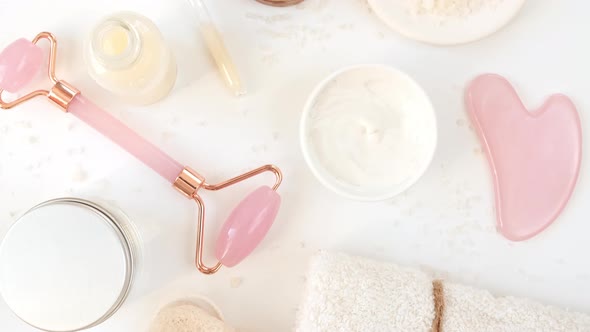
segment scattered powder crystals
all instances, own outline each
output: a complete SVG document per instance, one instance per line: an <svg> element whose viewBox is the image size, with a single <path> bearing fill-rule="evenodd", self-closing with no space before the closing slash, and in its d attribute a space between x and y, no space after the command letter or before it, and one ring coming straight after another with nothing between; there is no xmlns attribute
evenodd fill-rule
<svg viewBox="0 0 590 332"><path fill-rule="evenodd" d="M413 15L427 15L441 17L467 17L485 9L493 9L504 0L407 0L410 4L410 10Z"/></svg>

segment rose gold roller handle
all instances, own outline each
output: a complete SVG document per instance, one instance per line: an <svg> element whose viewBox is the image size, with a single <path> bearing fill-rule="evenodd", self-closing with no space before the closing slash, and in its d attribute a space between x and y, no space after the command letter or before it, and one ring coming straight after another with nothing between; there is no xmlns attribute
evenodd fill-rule
<svg viewBox="0 0 590 332"><path fill-rule="evenodd" d="M69 104L67 111L75 116L127 151L155 171L169 182L173 184L184 167L170 156L154 145L139 135L127 126L107 112L98 107L82 95L78 94Z"/></svg>

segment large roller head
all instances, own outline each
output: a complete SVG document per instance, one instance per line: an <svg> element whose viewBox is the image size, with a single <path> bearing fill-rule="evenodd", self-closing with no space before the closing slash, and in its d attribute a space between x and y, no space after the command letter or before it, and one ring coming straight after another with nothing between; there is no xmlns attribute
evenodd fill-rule
<svg viewBox="0 0 590 332"><path fill-rule="evenodd" d="M281 202L281 197L276 191L266 186L259 188L246 197L241 202L233 211L223 226L218 237L216 248L216 258L225 266L232 267L238 264L254 250L264 238L274 222L279 210Z"/></svg>
<svg viewBox="0 0 590 332"><path fill-rule="evenodd" d="M25 39L20 39L7 46L0 54L0 88L9 92L14 93L24 87L34 79L42 66L44 56L42 49L30 41Z"/></svg>

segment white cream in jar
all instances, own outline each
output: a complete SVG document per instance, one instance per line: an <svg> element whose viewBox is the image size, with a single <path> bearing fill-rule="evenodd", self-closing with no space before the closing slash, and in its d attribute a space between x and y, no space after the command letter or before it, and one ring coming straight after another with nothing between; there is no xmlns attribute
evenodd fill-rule
<svg viewBox="0 0 590 332"><path fill-rule="evenodd" d="M411 186L424 172L430 163L435 149L437 136L436 123L433 107L423 90L408 76L389 67L378 65L368 65L349 68L332 75L318 87L309 100L302 120L302 144L305 156L313 172L323 184L339 193L354 199L365 200L378 200L390 198Z"/></svg>

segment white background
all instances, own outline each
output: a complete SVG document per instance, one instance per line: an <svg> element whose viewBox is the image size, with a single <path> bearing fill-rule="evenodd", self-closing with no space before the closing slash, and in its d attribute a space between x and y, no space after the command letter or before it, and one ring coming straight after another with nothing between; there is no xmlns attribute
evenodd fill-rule
<svg viewBox="0 0 590 332"><path fill-rule="evenodd" d="M205 277L193 267L195 222L194 206L149 169L75 119L40 99L13 111L0 111L0 236L27 208L47 199L71 195L109 202L123 210L135 222L143 238L144 258L142 273L128 302L111 320L93 331L144 331L160 306L181 298L204 294L219 305L230 323L247 331L287 331L293 326L303 289L307 261L318 248L337 250L435 271L449 279L492 290L497 294L522 296L576 310L590 312L590 222L590 181L585 163L574 196L558 221L536 238L523 243L511 243L495 232L492 185L489 169L462 105L464 85L477 74L494 71L510 78L529 107L538 107L551 92L569 94L580 109L584 130L588 127L590 56L588 37L590 4L582 0L554 1L531 0L512 24L490 38L465 46L442 48L420 44L400 38L377 19L363 0L306 0L303 6L280 9L263 6L252 0L207 1L242 72L250 94L238 100L229 94L219 79L186 6L182 0L20 1L0 0L0 46L47 29L57 34L60 42L58 74L80 88L89 97L174 156L216 182L265 163L274 162L284 170L286 180L280 190L285 202L274 227L259 248L242 265ZM356 203L341 198L321 187L305 166L298 143L298 124L303 104L316 83L336 69L358 63L386 63L406 71L424 87L436 107L439 124L439 147L432 165L423 178L403 195L384 203ZM178 59L179 81L169 98L148 108L132 108L110 97L89 79L82 61L81 44L86 33L100 17L122 8L137 11L153 19L168 39ZM228 210L264 178L205 197L210 207L206 230L212 240ZM0 302L0 330L15 332L32 330L12 315L4 303ZM211 253L214 244L209 239L205 247Z"/></svg>

